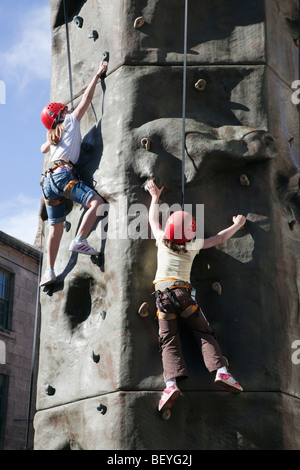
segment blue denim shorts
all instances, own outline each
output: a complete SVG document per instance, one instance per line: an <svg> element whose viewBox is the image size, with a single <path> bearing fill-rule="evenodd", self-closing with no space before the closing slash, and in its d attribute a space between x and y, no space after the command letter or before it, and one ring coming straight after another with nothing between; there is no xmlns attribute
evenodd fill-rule
<svg viewBox="0 0 300 470"><path fill-rule="evenodd" d="M73 172L67 171L62 171L50 177L49 172L43 182L43 190L44 198L50 201L62 201L56 205L48 205L46 202L46 207L49 225L54 225L65 221L65 198L63 194L63 190L70 181L76 178ZM86 208L92 196L97 195L96 191L92 189L80 181L77 181L72 188L70 195L70 200L80 204Z"/></svg>

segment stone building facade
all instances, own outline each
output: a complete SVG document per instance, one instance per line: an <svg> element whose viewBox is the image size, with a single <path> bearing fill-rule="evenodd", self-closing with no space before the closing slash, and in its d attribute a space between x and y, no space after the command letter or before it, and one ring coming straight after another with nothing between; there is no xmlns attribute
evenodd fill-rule
<svg viewBox="0 0 300 470"><path fill-rule="evenodd" d="M28 412L30 400L32 359L36 306L38 276L40 259L40 251L36 248L12 237L0 231L0 450L20 450L26 448L32 448L33 435L32 430L32 418L28 419ZM32 403L32 413L34 406L34 397Z"/></svg>

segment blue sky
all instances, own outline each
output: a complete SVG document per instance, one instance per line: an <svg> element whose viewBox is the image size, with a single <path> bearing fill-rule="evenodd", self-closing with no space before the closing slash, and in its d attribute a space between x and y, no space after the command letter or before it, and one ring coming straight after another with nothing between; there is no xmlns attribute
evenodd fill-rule
<svg viewBox="0 0 300 470"><path fill-rule="evenodd" d="M46 137L46 130L41 123L40 116L43 106L49 102L50 92L51 48L50 13L49 0L13 0L1 0L0 7L1 26L0 33L0 106L1 152L0 187L0 230L33 245L37 230L38 222L38 213L42 194L39 183L42 171L43 157L39 149Z"/></svg>

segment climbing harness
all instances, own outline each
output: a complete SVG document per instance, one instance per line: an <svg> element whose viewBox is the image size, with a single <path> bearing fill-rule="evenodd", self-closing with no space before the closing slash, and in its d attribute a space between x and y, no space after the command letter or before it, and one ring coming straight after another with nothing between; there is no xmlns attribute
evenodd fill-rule
<svg viewBox="0 0 300 470"><path fill-rule="evenodd" d="M66 0L64 0L64 12L65 20L66 34L67 48L68 64L69 74L70 94L71 109L73 110L74 106L73 105L73 89L72 80L71 61L70 49L69 38L68 19L68 15L67 4Z"/></svg>
<svg viewBox="0 0 300 470"><path fill-rule="evenodd" d="M72 190L74 186L79 180L80 184L80 179L76 177L69 181L66 186L62 189L58 188L53 178L54 173L58 168L65 167L70 167L75 176L80 176L76 174L76 170L73 163L69 161L63 160L58 160L54 162L54 166L47 170L44 177L50 177L53 184L59 192L60 192L64 195L62 197L56 200L50 200L45 197L44 190L43 192L44 196L45 204L49 206L56 206L63 202L65 198L69 199ZM43 186L42 189L43 191Z"/></svg>
<svg viewBox="0 0 300 470"><path fill-rule="evenodd" d="M192 296L191 299L191 304L182 311L179 303L174 292L172 292L172 289L180 288L184 288L190 290L193 288L189 283L181 280L173 281L175 280L167 280L157 283L155 286L156 289L154 294L155 294L157 309L156 315L159 320L173 320L177 319L177 315L184 319L190 318L193 314L197 315L200 314L204 315L202 311L198 304L197 300ZM210 335L217 339L213 329L201 330L197 328L193 328L191 330L204 335ZM165 308L162 301L166 301L166 297L172 304L175 310L175 313L169 313ZM166 294L165 295L163 300L162 294Z"/></svg>
<svg viewBox="0 0 300 470"><path fill-rule="evenodd" d="M187 58L187 30L188 8L188 0L185 0L185 9L184 32L184 55L183 78L183 88L182 111L182 211L184 207L185 192L184 188L185 172L185 127L186 105L186 80Z"/></svg>
<svg viewBox="0 0 300 470"><path fill-rule="evenodd" d="M64 201L64 197L61 198L57 200L50 200L45 198L45 195L44 197L44 201L47 206L51 206L52 207L56 206L60 204Z"/></svg>
<svg viewBox="0 0 300 470"><path fill-rule="evenodd" d="M187 308L182 311L179 303L173 290L179 288L183 288L189 290L192 288L190 284L186 282L181 280L175 281L169 280L168 280L157 283L155 286L155 291L154 293L156 301L157 307L157 317L162 320L171 320L176 319L178 314L183 318L187 318L193 314L199 308L196 300L192 300L192 302ZM175 309L175 313L169 313L164 306L162 297L163 293L171 303Z"/></svg>

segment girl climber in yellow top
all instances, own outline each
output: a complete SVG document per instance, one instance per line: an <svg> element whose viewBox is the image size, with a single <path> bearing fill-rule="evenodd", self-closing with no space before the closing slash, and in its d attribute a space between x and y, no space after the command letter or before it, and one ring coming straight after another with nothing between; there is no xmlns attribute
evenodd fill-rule
<svg viewBox="0 0 300 470"><path fill-rule="evenodd" d="M44 107L41 114L41 119L48 131L47 140L41 147L41 151L44 155L50 151L50 160L54 165L46 172L42 187L44 196L50 229L47 244L47 268L41 280L40 287L56 281L54 266L63 232L63 226L65 218L65 197L81 204L87 208L82 220L75 239L71 243L69 250L79 253L90 255L99 254L88 243L86 239L100 212L99 208L104 202L101 196L82 182L79 182L74 174L74 165L79 160L81 142L80 121L87 110L93 97L97 82L107 69L102 60L98 71L94 76L84 93L80 103L74 111L70 112L65 104L57 103L51 103Z"/></svg>
<svg viewBox="0 0 300 470"><path fill-rule="evenodd" d="M219 345L209 324L197 302L192 299L191 294L190 274L193 261L196 255L203 249L209 248L223 243L231 237L245 224L246 220L244 216L240 215L233 217L233 224L216 235L203 240L195 238L195 221L190 213L183 211L176 211L169 218L163 231L158 220L158 207L159 198L163 188L159 189L151 179L146 187L152 198L149 213L149 223L158 248L157 261L157 269L154 282L160 342L164 376L166 387L161 397L158 407L160 411L171 407L180 394L177 381L188 377L187 367L183 357L178 327L178 316L192 331L202 352L205 365L210 372L216 371L215 383L233 392L239 392L243 390L240 385L227 370L228 363L226 358L222 355Z"/></svg>

